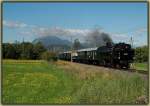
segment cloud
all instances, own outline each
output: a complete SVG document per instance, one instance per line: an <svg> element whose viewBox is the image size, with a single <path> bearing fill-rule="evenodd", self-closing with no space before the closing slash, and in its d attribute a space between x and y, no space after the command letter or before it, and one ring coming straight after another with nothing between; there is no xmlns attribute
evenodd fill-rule
<svg viewBox="0 0 150 106"><path fill-rule="evenodd" d="M133 46L136 47L145 45L149 44L147 42L148 37L147 39L147 28L142 27L134 30L131 30L133 31L126 33L128 32L124 33L117 33L111 34L112 39L117 43L118 42L122 42L129 43L130 45L131 41L131 36L133 40Z"/></svg>
<svg viewBox="0 0 150 106"><path fill-rule="evenodd" d="M25 34L29 35L34 34L32 35L43 36L57 36L55 35L61 36L65 35L66 36L75 36L77 35L86 36L86 34L90 31L87 29L70 29L58 27L41 27L39 26L26 24L22 22L14 21L8 21L4 20L3 23L4 26L6 27L15 29L16 28L28 28L28 31L23 31L19 33L25 35Z"/></svg>
<svg viewBox="0 0 150 106"><path fill-rule="evenodd" d="M58 36L64 35L68 35L69 33L69 32L61 28L56 27L52 28L40 27L35 27L37 28L33 28L31 31L34 35L43 36L53 36L60 35Z"/></svg>
<svg viewBox="0 0 150 106"><path fill-rule="evenodd" d="M3 23L4 26L11 28L22 28L27 27L27 24L15 21L8 21L4 20Z"/></svg>
<svg viewBox="0 0 150 106"><path fill-rule="evenodd" d="M28 36L32 36L33 34L31 32L27 31L23 31L19 32L19 34Z"/></svg>
<svg viewBox="0 0 150 106"><path fill-rule="evenodd" d="M137 35L141 36L143 33L147 32L147 28L143 27L141 28L139 28L132 33L136 36Z"/></svg>
<svg viewBox="0 0 150 106"><path fill-rule="evenodd" d="M35 35L40 36L80 36L78 35L83 36L87 36L85 35L91 31L87 29L71 29L56 27L47 28L43 27L36 27L32 29L31 28L31 32Z"/></svg>
<svg viewBox="0 0 150 106"><path fill-rule="evenodd" d="M110 35L113 40L118 41L123 41L131 39L130 38L127 34L123 33L111 33Z"/></svg>
<svg viewBox="0 0 150 106"><path fill-rule="evenodd" d="M137 40L133 42L133 46L137 47L142 46L148 45L147 41L146 41Z"/></svg>
<svg viewBox="0 0 150 106"><path fill-rule="evenodd" d="M37 37L48 36L55 36L62 37L62 38L70 40L70 37L68 36L72 36L74 38L72 39L78 38L79 40L84 42L85 41L85 37L89 35L93 30L91 29L74 29L59 27L43 27L35 25L27 24L22 22L14 21L8 21L4 20L3 23L4 26L9 28L18 29L16 28L20 28L22 29L18 31L20 31L19 34L25 36L33 36ZM108 33L114 42L124 42L129 43L130 41L131 36L133 36L134 41L135 39L135 44L138 45L140 45L139 42L140 44L139 39L140 41L141 37L144 37L148 35L144 34L147 32L147 28L145 27L143 27L136 29L129 32L123 33L113 33L105 31L100 28L98 29L105 33Z"/></svg>
<svg viewBox="0 0 150 106"><path fill-rule="evenodd" d="M67 29L68 32L73 34L75 35L79 35L88 36L86 35L92 31L88 29Z"/></svg>
<svg viewBox="0 0 150 106"><path fill-rule="evenodd" d="M38 37L49 36L53 36L62 37L62 38L70 40L70 38L72 35L73 39L78 38L81 42L85 42L86 41L85 38L86 37L94 30L90 29L72 29L68 28L56 27L43 27L32 25L27 25L31 27L27 29L29 30L24 31L26 30L20 32L21 35L32 36ZM129 33L108 33L107 31L103 31L101 30L102 32L107 33L109 34L112 39L115 43L122 42L130 43L130 38L132 37L127 34ZM141 28L139 29L134 31L134 33L138 33L137 34L133 34L136 35L140 33L142 33L146 31L146 30ZM135 43L137 46L138 41L137 43ZM135 38L134 40L136 40Z"/></svg>

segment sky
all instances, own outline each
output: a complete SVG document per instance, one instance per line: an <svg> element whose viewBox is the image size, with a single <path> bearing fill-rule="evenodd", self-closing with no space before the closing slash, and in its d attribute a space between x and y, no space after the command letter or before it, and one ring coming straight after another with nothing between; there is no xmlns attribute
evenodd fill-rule
<svg viewBox="0 0 150 106"><path fill-rule="evenodd" d="M59 2L55 3L49 2L44 3L39 2L39 3L35 2L25 3L26 2L20 3L4 2L3 5L3 42L13 42L17 40L21 42L23 40L32 42L36 38L46 36L61 36L64 38L69 39L71 35L73 38L77 38L81 39L81 42L84 41L84 37L88 35L94 28L98 28L102 31L109 34L115 43L119 42L123 42L130 43L131 36L133 39L133 45L138 46L147 45L147 3L130 3L110 3L98 2L94 3L88 2L89 3L83 2L75 2L77 3L71 2Z"/></svg>

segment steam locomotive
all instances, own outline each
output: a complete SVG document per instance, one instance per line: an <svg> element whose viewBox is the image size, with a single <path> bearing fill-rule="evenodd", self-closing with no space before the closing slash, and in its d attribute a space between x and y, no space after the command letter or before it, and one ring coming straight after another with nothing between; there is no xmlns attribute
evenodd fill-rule
<svg viewBox="0 0 150 106"><path fill-rule="evenodd" d="M109 67L122 68L127 68L127 70L130 66L130 63L132 63L134 59L134 49L132 49L130 44L123 43L119 43L112 45L109 41L108 43L107 41L106 46L103 46L94 48L90 48L77 50L72 52L70 51L59 53L59 59L64 60L71 61L71 57L72 57L72 61L77 62L91 64L95 64Z"/></svg>

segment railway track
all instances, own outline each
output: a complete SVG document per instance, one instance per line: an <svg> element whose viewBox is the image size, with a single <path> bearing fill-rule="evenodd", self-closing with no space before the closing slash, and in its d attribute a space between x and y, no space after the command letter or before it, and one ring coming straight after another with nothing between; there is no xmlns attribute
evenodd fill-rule
<svg viewBox="0 0 150 106"><path fill-rule="evenodd" d="M111 67L101 66L94 64L89 64L83 63L73 62L79 64L83 64L93 66L101 67L108 68L116 70L116 69L122 71L135 72L137 72L141 74L147 74L148 76L148 71L147 70L143 70L131 69L127 69L115 68Z"/></svg>
<svg viewBox="0 0 150 106"><path fill-rule="evenodd" d="M148 71L144 70L131 69L129 69L125 71L128 71L133 72L137 72L143 74L148 74Z"/></svg>

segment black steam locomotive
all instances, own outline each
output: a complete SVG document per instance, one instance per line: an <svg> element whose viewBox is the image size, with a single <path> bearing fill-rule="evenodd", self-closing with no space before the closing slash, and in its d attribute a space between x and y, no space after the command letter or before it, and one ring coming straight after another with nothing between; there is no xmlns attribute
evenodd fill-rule
<svg viewBox="0 0 150 106"><path fill-rule="evenodd" d="M73 52L72 53L72 60L75 62L85 63L90 64L94 64L101 65L109 67L124 68L129 68L131 62L133 62L134 52L134 51L131 47L131 45L123 43L120 43L112 45L111 43L107 43L106 46L103 46L95 48L90 48L77 50ZM60 53L59 55L59 59L64 60L71 61L71 51L67 51L67 52Z"/></svg>

